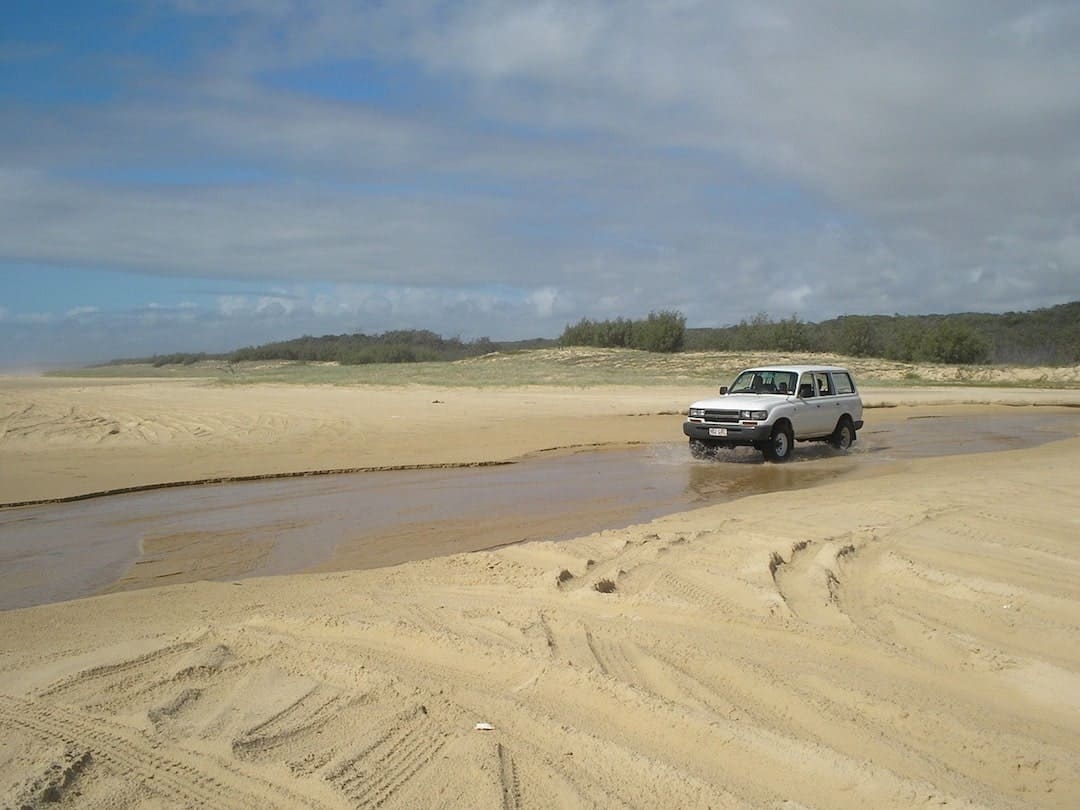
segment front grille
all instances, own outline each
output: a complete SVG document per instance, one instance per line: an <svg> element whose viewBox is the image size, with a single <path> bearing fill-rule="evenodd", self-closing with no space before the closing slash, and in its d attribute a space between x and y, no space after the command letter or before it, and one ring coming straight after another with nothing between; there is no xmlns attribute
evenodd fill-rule
<svg viewBox="0 0 1080 810"><path fill-rule="evenodd" d="M704 419L707 422L733 424L739 422L739 411L729 410L705 410Z"/></svg>

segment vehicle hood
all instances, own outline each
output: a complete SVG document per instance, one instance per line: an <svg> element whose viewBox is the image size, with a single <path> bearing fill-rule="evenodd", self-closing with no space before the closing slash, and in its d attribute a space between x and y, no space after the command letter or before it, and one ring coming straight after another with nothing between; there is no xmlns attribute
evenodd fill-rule
<svg viewBox="0 0 1080 810"><path fill-rule="evenodd" d="M723 395L713 398L694 402L688 407L713 410L767 410L778 404L790 401L793 397L789 394L735 394L733 395Z"/></svg>

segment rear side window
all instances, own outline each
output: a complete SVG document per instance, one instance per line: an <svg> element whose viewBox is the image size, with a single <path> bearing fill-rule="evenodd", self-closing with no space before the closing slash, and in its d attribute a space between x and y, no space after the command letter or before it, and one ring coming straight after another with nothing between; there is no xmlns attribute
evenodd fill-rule
<svg viewBox="0 0 1080 810"><path fill-rule="evenodd" d="M845 372L833 372L831 376L833 381L835 392L837 394L850 394L854 392L854 385L849 375Z"/></svg>

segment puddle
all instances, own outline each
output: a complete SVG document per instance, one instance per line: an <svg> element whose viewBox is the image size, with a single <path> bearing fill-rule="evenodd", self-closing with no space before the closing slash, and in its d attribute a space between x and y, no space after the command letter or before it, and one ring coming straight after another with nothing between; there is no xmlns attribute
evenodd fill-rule
<svg viewBox="0 0 1080 810"><path fill-rule="evenodd" d="M1023 448L1074 435L1080 430L1080 414L1023 410L1011 415L922 417L876 428L872 412L852 451L842 455L821 444L800 444L791 463L764 464L759 453L747 448L721 452L717 460L692 461L683 441L640 448L550 455L498 467L361 473L158 490L79 502L0 510L0 610L77 598L104 591L208 579L230 580L242 577L374 567L537 539L565 539L608 528L618 528L689 508L762 493L808 488L892 460Z"/></svg>

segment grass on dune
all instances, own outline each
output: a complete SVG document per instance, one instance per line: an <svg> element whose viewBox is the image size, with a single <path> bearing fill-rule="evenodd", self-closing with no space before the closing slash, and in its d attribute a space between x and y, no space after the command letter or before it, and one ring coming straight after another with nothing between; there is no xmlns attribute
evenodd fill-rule
<svg viewBox="0 0 1080 810"><path fill-rule="evenodd" d="M914 387L932 385L986 386L1059 389L1080 387L1080 366L1057 368L978 366L952 366L904 363L877 359L767 352L692 352L661 354L625 349L596 349L575 347L498 353L452 362L437 362L343 366L332 363L203 361L189 365L155 367L148 365L113 365L54 372L48 376L106 379L212 379L224 384L376 385L381 386L427 385L443 387L593 386L681 386L713 388L730 381L740 369L757 365L789 363L834 364L850 367L862 386Z"/></svg>

